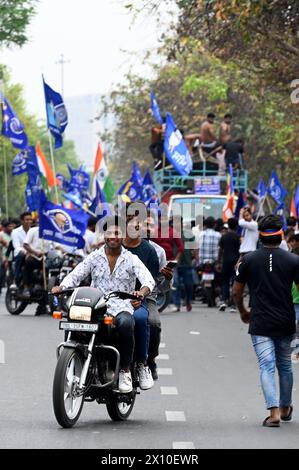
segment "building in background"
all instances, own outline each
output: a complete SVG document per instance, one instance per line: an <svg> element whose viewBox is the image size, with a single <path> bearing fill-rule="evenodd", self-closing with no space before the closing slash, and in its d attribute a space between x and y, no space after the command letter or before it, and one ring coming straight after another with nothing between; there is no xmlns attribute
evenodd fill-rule
<svg viewBox="0 0 299 470"><path fill-rule="evenodd" d="M107 116L99 118L102 109L101 102L101 94L90 94L65 98L65 103L68 111L69 123L65 133L67 139L74 141L76 152L81 162L86 165L88 171L93 171L95 157L99 138L98 134L111 130L111 128L115 126L115 120L113 116Z"/></svg>

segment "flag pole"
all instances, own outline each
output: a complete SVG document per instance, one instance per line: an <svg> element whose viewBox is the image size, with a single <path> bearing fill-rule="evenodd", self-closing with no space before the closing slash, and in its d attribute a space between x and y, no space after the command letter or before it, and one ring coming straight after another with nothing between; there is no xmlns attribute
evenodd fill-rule
<svg viewBox="0 0 299 470"><path fill-rule="evenodd" d="M56 177L56 173L54 155L53 146L51 133L49 129L48 128L49 146L50 148L51 162L54 175L55 179ZM58 193L57 185L55 182L55 187L54 185L55 191L56 203L59 204L59 200Z"/></svg>
<svg viewBox="0 0 299 470"><path fill-rule="evenodd" d="M8 219L8 184L7 163L7 157L4 139L3 140L3 146L4 166L4 182L5 202L5 207L6 219ZM3 76L1 76L0 79L0 100L1 110L2 110L4 103L2 96L3 97L5 93L5 85Z"/></svg>

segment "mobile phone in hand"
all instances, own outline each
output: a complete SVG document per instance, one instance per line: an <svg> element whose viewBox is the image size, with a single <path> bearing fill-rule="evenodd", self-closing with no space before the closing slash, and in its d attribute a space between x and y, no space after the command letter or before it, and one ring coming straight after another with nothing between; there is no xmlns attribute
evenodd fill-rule
<svg viewBox="0 0 299 470"><path fill-rule="evenodd" d="M175 260L171 261L169 261L166 266L167 268L174 269L176 267L177 267L178 262Z"/></svg>

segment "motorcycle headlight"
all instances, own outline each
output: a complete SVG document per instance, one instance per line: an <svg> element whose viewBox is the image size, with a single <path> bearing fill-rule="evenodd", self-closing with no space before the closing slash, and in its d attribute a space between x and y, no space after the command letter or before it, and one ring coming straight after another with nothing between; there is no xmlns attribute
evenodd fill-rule
<svg viewBox="0 0 299 470"><path fill-rule="evenodd" d="M91 321L92 309L91 307L83 306L77 306L73 305L70 309L70 313L69 316L71 320L86 321Z"/></svg>

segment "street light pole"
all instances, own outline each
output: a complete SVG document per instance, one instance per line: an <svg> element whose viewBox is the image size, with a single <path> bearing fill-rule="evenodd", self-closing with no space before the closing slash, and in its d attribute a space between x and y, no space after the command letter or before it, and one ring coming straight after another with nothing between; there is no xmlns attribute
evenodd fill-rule
<svg viewBox="0 0 299 470"><path fill-rule="evenodd" d="M68 63L70 63L70 61L65 59L65 57L63 53L60 55L60 59L57 61L55 63L61 66L61 90L62 96L64 99L64 65Z"/></svg>

